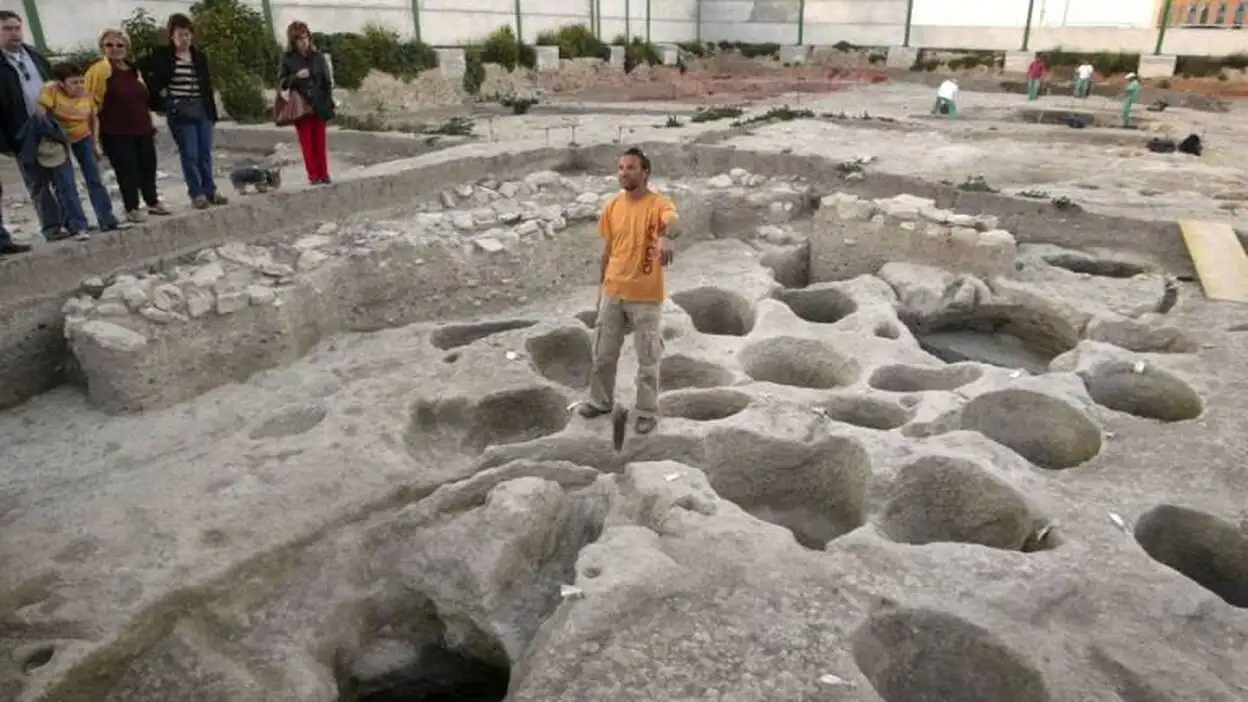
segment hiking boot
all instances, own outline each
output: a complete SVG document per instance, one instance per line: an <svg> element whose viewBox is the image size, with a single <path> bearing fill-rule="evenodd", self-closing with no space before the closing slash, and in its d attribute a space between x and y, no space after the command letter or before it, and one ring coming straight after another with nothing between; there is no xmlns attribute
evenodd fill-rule
<svg viewBox="0 0 1248 702"><path fill-rule="evenodd" d="M636 419L635 426L636 433L640 435L648 434L656 428L657 424L657 418L650 416L641 416Z"/></svg>
<svg viewBox="0 0 1248 702"><path fill-rule="evenodd" d="M611 409L601 409L587 402L581 404L578 408L578 413L582 417L588 419L598 418L611 412Z"/></svg>
<svg viewBox="0 0 1248 702"><path fill-rule="evenodd" d="M193 199L192 202L192 208L201 210L206 209L210 206L209 198L201 196Z"/></svg>
<svg viewBox="0 0 1248 702"><path fill-rule="evenodd" d="M154 205L148 205L147 211L149 214L159 216L167 216L172 214L170 210L169 210L161 204Z"/></svg>
<svg viewBox="0 0 1248 702"><path fill-rule="evenodd" d="M228 204L229 200L224 196L218 193L209 197L209 202L213 205L224 205Z"/></svg>
<svg viewBox="0 0 1248 702"><path fill-rule="evenodd" d="M130 222L136 224L141 224L146 222L148 218L146 212L140 209L135 209L126 213L126 219Z"/></svg>
<svg viewBox="0 0 1248 702"><path fill-rule="evenodd" d="M29 252L32 246L11 242L0 244L0 256L14 255Z"/></svg>

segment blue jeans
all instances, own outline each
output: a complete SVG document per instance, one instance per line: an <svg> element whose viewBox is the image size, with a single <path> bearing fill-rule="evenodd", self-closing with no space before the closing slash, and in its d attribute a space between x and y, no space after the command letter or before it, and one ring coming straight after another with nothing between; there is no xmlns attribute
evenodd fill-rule
<svg viewBox="0 0 1248 702"><path fill-rule="evenodd" d="M19 159L19 171L32 200L44 235L56 235L66 224L65 217L57 200L52 171L38 166L25 163ZM61 167L68 166L72 170L72 166L67 163Z"/></svg>
<svg viewBox="0 0 1248 702"><path fill-rule="evenodd" d="M102 230L116 229L119 223L114 212L110 195L102 180L100 168L95 152L95 141L93 135L72 145L73 156L79 165L92 207L95 213L98 227Z"/></svg>
<svg viewBox="0 0 1248 702"><path fill-rule="evenodd" d="M168 126L179 151L181 165L189 196L193 199L202 197L211 198L218 194L213 173L213 136L214 124L207 119L193 120L177 120L169 119Z"/></svg>

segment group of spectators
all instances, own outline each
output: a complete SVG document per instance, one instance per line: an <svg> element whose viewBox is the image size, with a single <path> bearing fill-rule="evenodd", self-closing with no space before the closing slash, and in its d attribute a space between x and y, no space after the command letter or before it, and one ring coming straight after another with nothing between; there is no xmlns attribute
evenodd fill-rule
<svg viewBox="0 0 1248 702"><path fill-rule="evenodd" d="M149 216L170 216L157 191L157 156L153 112L163 115L180 157L183 176L192 206L198 210L229 203L214 178L213 137L218 114L208 58L194 43L194 24L185 14L174 14L167 20L167 41L140 65L135 64L128 35L118 28L104 29L99 38L100 58L85 66L70 62L53 64L25 40L23 19L12 11L0 11L0 153L13 158L33 202L44 240L85 239L91 230L110 231L145 222ZM278 69L279 91L298 91L309 109L295 124L310 184L329 184L326 125L334 115L331 74L325 57L315 49L307 24L294 21L287 29L288 48ZM125 215L118 217L100 171L105 158L114 171ZM27 252L31 246L14 242L0 215L0 257ZM78 195L75 162L80 171L97 224L90 226Z"/></svg>

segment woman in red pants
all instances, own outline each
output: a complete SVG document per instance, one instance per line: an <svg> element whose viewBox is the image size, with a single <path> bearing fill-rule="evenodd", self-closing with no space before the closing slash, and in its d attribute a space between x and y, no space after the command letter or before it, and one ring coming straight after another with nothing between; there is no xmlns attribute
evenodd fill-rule
<svg viewBox="0 0 1248 702"><path fill-rule="evenodd" d="M288 49L282 60L279 76L279 89L297 91L308 103L313 110L295 122L309 181L313 185L330 184L327 143L327 123L334 117L334 103L332 93L332 83L326 58L312 43L310 31L306 23L297 20L287 27Z"/></svg>

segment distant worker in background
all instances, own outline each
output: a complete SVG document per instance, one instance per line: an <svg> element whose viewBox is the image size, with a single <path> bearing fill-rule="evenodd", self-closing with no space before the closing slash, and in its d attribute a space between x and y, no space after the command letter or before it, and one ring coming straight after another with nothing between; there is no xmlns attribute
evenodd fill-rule
<svg viewBox="0 0 1248 702"><path fill-rule="evenodd" d="M958 114L956 104L959 91L959 87L955 79L950 78L946 80L939 86L936 100L932 108L931 115L945 114L950 118L957 118Z"/></svg>
<svg viewBox="0 0 1248 702"><path fill-rule="evenodd" d="M1092 81L1095 71L1094 66L1090 63L1086 61L1076 69L1076 79L1074 92L1074 96L1081 99L1086 98L1090 95L1092 87Z"/></svg>
<svg viewBox="0 0 1248 702"><path fill-rule="evenodd" d="M1027 81L1028 101L1034 101L1038 100L1043 82L1048 72L1048 66L1043 54L1038 54L1030 63L1027 70Z"/></svg>
<svg viewBox="0 0 1248 702"><path fill-rule="evenodd" d="M1135 73L1131 73L1126 76L1127 82L1124 90L1123 105L1123 127L1127 128L1131 127L1131 114L1133 106L1140 98L1142 87L1138 77Z"/></svg>

